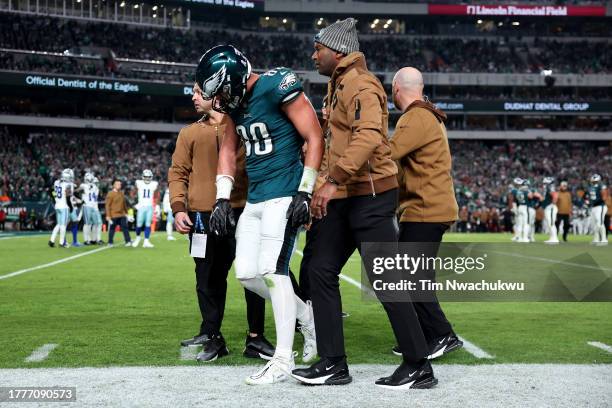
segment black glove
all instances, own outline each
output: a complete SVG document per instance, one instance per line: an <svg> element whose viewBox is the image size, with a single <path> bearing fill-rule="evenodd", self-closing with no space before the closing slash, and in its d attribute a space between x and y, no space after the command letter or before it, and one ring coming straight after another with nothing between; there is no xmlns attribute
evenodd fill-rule
<svg viewBox="0 0 612 408"><path fill-rule="evenodd" d="M215 204L212 211L209 223L211 232L220 237L228 235L235 227L235 221L233 211L231 207L229 199L218 199Z"/></svg>
<svg viewBox="0 0 612 408"><path fill-rule="evenodd" d="M294 196L286 214L288 221L293 228L297 228L303 225L309 224L311 220L310 207L311 195L305 192L300 191Z"/></svg>

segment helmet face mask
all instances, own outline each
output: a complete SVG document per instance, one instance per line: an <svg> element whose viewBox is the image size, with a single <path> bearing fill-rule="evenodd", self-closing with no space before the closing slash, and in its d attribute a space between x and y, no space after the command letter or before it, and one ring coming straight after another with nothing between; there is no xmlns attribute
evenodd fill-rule
<svg viewBox="0 0 612 408"><path fill-rule="evenodd" d="M143 181L146 183L150 183L152 181L153 175L151 170L147 169L145 169L142 174Z"/></svg>
<svg viewBox="0 0 612 408"><path fill-rule="evenodd" d="M87 172L84 177L85 182L92 184L93 183L95 178L92 172Z"/></svg>
<svg viewBox="0 0 612 408"><path fill-rule="evenodd" d="M74 178L74 173L72 170L72 169L67 168L63 170L61 174L61 181L68 182L72 182Z"/></svg>
<svg viewBox="0 0 612 408"><path fill-rule="evenodd" d="M230 45L220 45L210 49L201 57L196 70L196 82L202 91L202 97L206 100L213 100L212 106L214 110L223 113L230 113L238 108L246 93L246 84L251 72L251 67L247 58L237 49Z"/></svg>

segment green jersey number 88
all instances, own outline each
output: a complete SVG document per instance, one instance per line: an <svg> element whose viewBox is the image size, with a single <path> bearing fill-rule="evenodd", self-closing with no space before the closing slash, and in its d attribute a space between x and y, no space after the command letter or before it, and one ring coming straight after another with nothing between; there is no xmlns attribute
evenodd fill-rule
<svg viewBox="0 0 612 408"><path fill-rule="evenodd" d="M249 157L253 153L257 156L262 156L271 153L273 150L273 145L268 128L265 123L258 122L250 124L248 131L244 125L237 125L236 130L245 143L246 151L246 156Z"/></svg>

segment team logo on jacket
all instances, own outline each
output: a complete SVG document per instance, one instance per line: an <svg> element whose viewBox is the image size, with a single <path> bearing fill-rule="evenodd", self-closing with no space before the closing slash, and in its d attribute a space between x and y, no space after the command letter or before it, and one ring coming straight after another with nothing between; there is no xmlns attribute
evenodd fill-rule
<svg viewBox="0 0 612 408"><path fill-rule="evenodd" d="M288 89L292 86L297 83L297 78L295 74L293 73L288 73L283 79L279 85L279 89L283 90L284 91Z"/></svg>

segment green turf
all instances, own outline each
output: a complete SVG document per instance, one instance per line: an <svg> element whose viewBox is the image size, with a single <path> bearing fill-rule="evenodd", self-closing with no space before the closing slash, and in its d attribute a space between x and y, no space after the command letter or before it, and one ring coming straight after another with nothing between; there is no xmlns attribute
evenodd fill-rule
<svg viewBox="0 0 612 408"><path fill-rule="evenodd" d="M187 242L181 237L175 242L166 242L164 234L155 234L153 240L156 248L149 250L118 247L0 281L0 368L32 367L132 365L188 365L197 363L179 360L179 341L196 333L199 323L199 314L195 298L193 262L187 253ZM443 307L458 333L494 356L493 360L479 360L464 350L448 355L439 362L477 364L521 362L528 363L612 363L612 354L587 345L588 340L612 344L612 303L526 303L446 303ZM344 320L347 354L351 363L397 363L398 359L390 353L394 339L382 307L377 303L363 300L360 289L341 280L344 310L351 316ZM39 265L88 251L89 248L50 248L46 246L47 236L33 236L25 238L0 240L0 275ZM228 298L223 330L231 355L213 364L261 364L241 356L246 327L245 304L242 289L230 271ZM447 234L446 241L507 242L511 236L504 234ZM25 363L24 359L36 348L48 342L59 345L43 363ZM273 341L274 331L271 307L267 304L266 335ZM359 262L349 262L343 273L359 280ZM292 260L292 270L298 271L300 258L297 254ZM301 350L301 337L296 335L295 350ZM588 242L589 237L581 237L581 241Z"/></svg>

